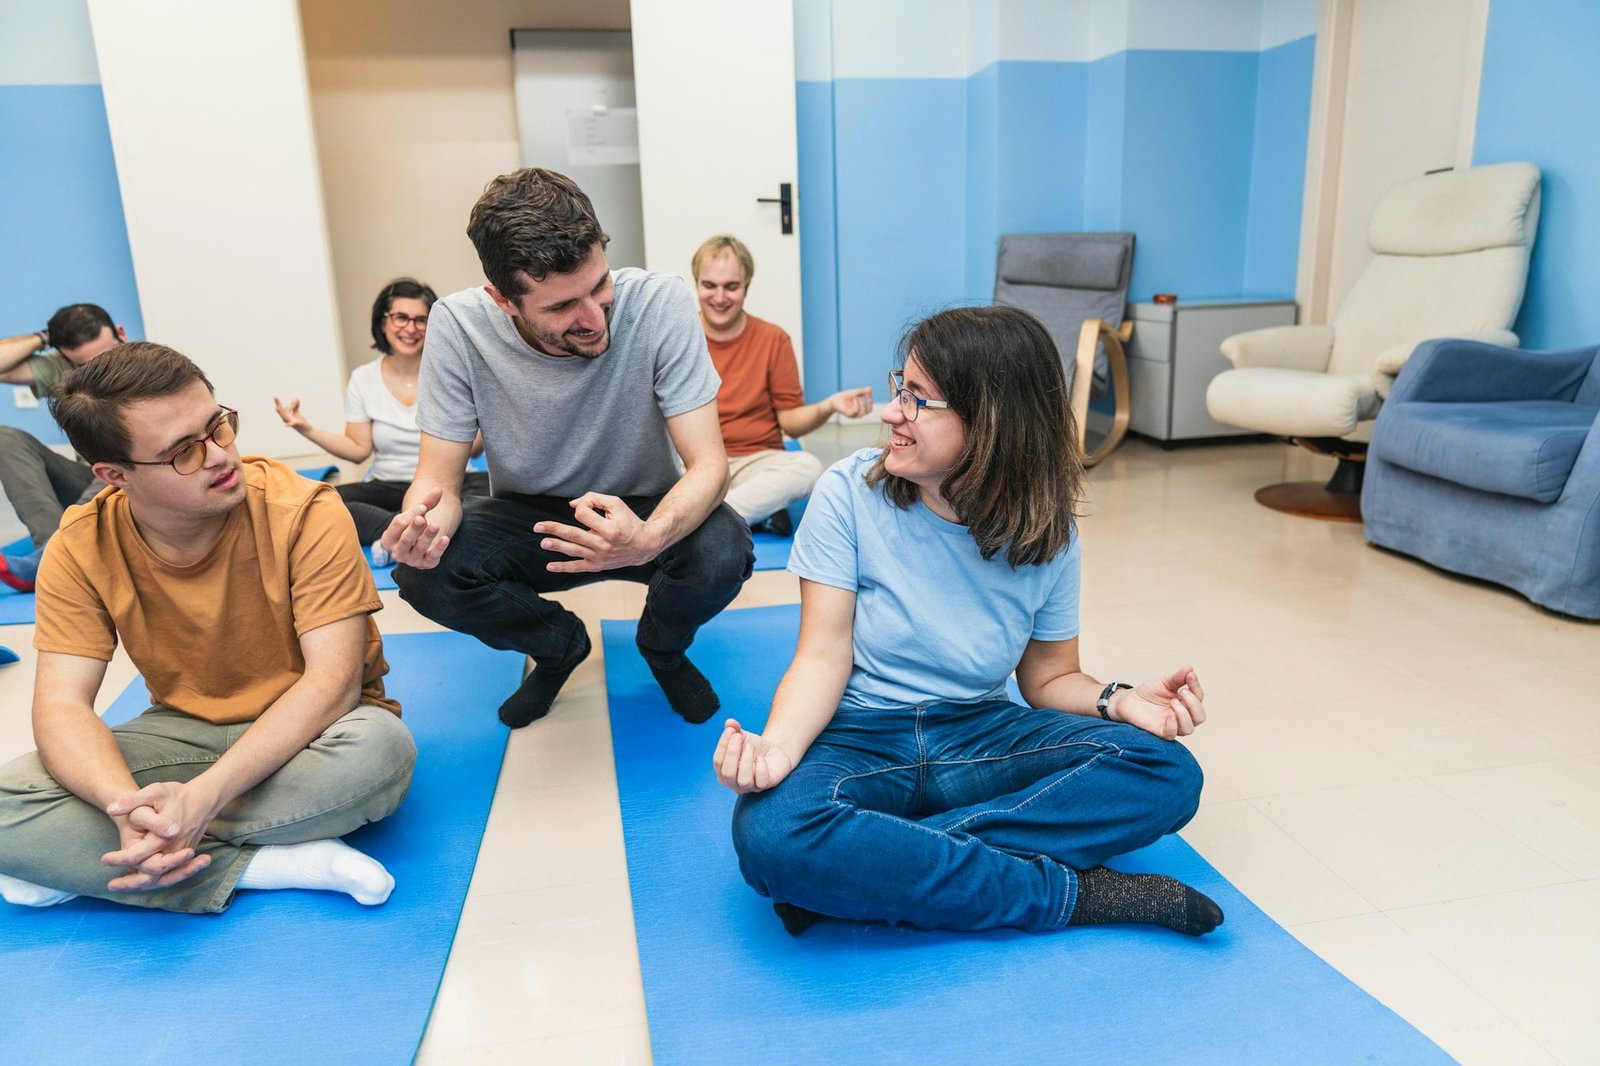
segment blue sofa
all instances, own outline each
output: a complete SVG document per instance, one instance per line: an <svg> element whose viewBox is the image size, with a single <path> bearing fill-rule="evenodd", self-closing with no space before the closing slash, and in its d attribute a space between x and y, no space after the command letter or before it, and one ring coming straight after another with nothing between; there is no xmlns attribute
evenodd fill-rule
<svg viewBox="0 0 1600 1066"><path fill-rule="evenodd" d="M1508 586L1540 605L1568 615L1600 620L1600 346L1557 352L1525 351L1465 340L1441 339L1420 344L1400 373L1377 418L1368 452L1361 508L1367 540L1448 570Z"/></svg>

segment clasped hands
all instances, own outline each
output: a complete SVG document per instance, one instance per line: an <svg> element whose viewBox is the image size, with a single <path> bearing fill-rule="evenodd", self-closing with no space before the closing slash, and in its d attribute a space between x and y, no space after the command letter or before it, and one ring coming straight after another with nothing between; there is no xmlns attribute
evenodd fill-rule
<svg viewBox="0 0 1600 1066"><path fill-rule="evenodd" d="M158 782L113 800L105 809L119 830L121 848L101 856L106 866L126 868L128 872L107 882L111 891L144 891L168 887L189 878L210 865L210 857L195 850L218 810L216 800L204 786L194 782Z"/></svg>

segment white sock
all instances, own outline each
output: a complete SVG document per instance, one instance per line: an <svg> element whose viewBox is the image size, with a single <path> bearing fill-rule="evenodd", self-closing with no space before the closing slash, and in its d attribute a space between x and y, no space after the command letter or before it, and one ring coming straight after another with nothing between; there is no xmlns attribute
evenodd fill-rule
<svg viewBox="0 0 1600 1066"><path fill-rule="evenodd" d="M78 894L50 888L5 875L0 873L0 897L14 905L34 907L48 907L76 898Z"/></svg>
<svg viewBox="0 0 1600 1066"><path fill-rule="evenodd" d="M385 903L394 886L394 879L379 862L336 839L329 839L293 845L263 846L255 854L236 884L239 889L305 889L345 892L362 904L370 906Z"/></svg>

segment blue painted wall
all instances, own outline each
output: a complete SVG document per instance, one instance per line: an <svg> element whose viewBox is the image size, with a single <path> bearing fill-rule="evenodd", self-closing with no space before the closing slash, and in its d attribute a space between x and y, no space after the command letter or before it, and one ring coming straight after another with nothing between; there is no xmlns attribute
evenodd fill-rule
<svg viewBox="0 0 1600 1066"><path fill-rule="evenodd" d="M879 381L891 366L896 342L912 322L962 297L966 283L965 232L968 221L964 151L966 79L843 79L834 81L836 234L837 246L839 373L844 385L873 384L885 392ZM813 375L814 349L807 343L807 391L819 395L822 379Z"/></svg>
<svg viewBox="0 0 1600 1066"><path fill-rule="evenodd" d="M0 46L0 222L5 252L0 257L0 336L15 336L40 328L57 308L71 302L102 304L134 339L145 335L102 94L99 84L62 78L96 79L86 2L73 0L34 5L6 0L0 7L7 42ZM16 409L9 389L0 393L0 423L19 426L54 444L66 440L43 409Z"/></svg>
<svg viewBox="0 0 1600 1066"><path fill-rule="evenodd" d="M1311 37L1263 52L1127 50L1090 62L1001 60L963 77L857 77L800 83L800 161L807 214L802 230L807 394L820 395L841 387L879 382L900 336L916 318L952 304L989 302L999 235L1028 231L1131 230L1138 238L1130 296L1141 301L1162 290L1191 298L1294 295L1313 52ZM831 203L832 219L821 218L823 201Z"/></svg>
<svg viewBox="0 0 1600 1066"><path fill-rule="evenodd" d="M1297 277L1306 147L1308 142L1315 38L1307 37L1261 52L1256 85L1255 119L1243 293L1282 293L1283 279Z"/></svg>
<svg viewBox="0 0 1600 1066"><path fill-rule="evenodd" d="M1544 350L1600 343L1600 255L1595 254L1600 245L1600 66L1594 57L1600 40L1600 5L1587 0L1497 0L1491 6L1482 71L1474 153L1474 164L1527 160L1542 168L1542 211L1523 308L1515 326L1524 347Z"/></svg>

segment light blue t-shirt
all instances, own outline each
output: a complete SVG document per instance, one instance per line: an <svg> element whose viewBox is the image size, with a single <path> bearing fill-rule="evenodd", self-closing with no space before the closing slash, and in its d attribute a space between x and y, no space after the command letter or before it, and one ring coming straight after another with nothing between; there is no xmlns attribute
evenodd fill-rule
<svg viewBox="0 0 1600 1066"><path fill-rule="evenodd" d="M853 629L853 669L842 700L843 705L885 710L938 701L973 702L1003 696L1005 682L1031 640L1069 640L1078 634L1080 552L1077 538L1050 562L1011 569L1003 549L986 562L967 527L940 518L920 502L900 510L879 487L869 487L864 478L881 450L869 447L827 469L815 487L795 539L787 569L800 577L856 593Z"/></svg>

